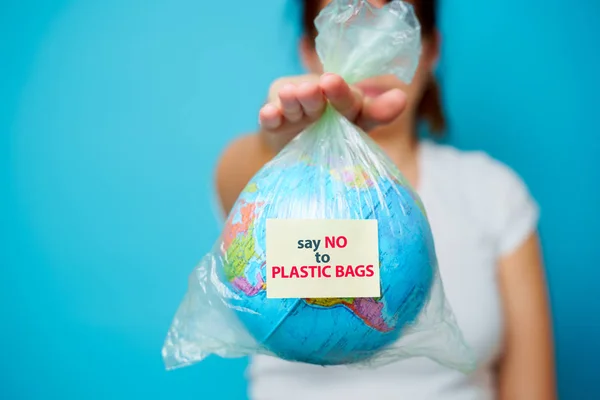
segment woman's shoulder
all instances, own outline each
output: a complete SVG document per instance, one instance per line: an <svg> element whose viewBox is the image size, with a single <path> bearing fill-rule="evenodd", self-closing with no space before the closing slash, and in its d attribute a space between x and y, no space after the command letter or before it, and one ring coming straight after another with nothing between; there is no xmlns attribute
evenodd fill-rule
<svg viewBox="0 0 600 400"><path fill-rule="evenodd" d="M480 150L464 150L450 145L436 143L432 141L422 141L424 166L432 175L452 184L455 189L459 187L467 190L471 189L475 194L495 193L518 188L522 190L527 190L524 180L515 170L505 163L493 157L484 151Z"/></svg>
<svg viewBox="0 0 600 400"><path fill-rule="evenodd" d="M522 176L507 164L480 150L463 150L447 144L440 144L426 140L423 144L423 163L432 195L443 198L454 206L454 209L462 211L478 221L482 229L494 235L500 242L500 252L510 251L522 238L536 226L539 212L537 203Z"/></svg>
<svg viewBox="0 0 600 400"><path fill-rule="evenodd" d="M514 170L501 161L493 157L483 150L464 150L448 144L443 144L437 143L431 140L422 140L423 154L426 162L450 173L457 173L473 179L477 179L488 174L498 175L499 178L512 179L519 178Z"/></svg>

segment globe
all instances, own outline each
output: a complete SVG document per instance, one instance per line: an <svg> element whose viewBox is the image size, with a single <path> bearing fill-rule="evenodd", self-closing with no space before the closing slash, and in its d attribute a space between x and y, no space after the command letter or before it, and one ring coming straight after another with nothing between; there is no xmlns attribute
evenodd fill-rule
<svg viewBox="0 0 600 400"><path fill-rule="evenodd" d="M223 262L221 277L233 295L228 298L229 306L244 326L265 352L286 360L322 365L352 364L370 359L394 343L418 316L427 301L437 265L432 236L425 212L419 198L399 174L381 167L369 169L358 166L331 167L327 163L318 164L305 157L301 161L283 165L268 164L250 181L236 202L225 224L222 246ZM266 294L266 220L270 218L378 219L378 229L381 296L376 298L267 299Z"/></svg>

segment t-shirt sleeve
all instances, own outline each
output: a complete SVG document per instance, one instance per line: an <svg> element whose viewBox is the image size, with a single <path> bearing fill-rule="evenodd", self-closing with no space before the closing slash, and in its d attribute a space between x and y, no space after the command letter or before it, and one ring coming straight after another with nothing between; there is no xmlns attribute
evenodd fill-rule
<svg viewBox="0 0 600 400"><path fill-rule="evenodd" d="M506 180L507 190L505 194L505 203L501 210L499 225L499 251L502 256L510 253L520 246L537 228L539 216L539 209L538 205L531 195L527 187L520 177L516 175L513 171L509 170L506 173Z"/></svg>
<svg viewBox="0 0 600 400"><path fill-rule="evenodd" d="M508 166L488 156L481 156L471 167L477 170L479 184L477 188L481 202L485 209L485 219L487 228L492 235L496 244L497 253L501 256L509 254L518 248L537 228L539 217L539 207L522 178Z"/></svg>

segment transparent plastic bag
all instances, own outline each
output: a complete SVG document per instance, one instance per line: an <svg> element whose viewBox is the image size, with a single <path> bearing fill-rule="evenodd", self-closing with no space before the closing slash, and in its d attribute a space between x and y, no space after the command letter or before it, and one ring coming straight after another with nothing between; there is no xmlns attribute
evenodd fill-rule
<svg viewBox="0 0 600 400"><path fill-rule="evenodd" d="M304 363L372 368L412 357L426 357L451 368L467 372L475 366L473 356L462 335L446 298L439 272L431 230L420 198L391 161L367 135L330 107L319 120L299 135L253 177L239 197L230 214L220 237L190 275L188 290L174 318L163 348L163 358L168 369L185 366L202 360L211 355L238 357L261 354ZM319 15L316 21L319 34L316 40L317 51L326 71L336 73L351 83L375 76L393 74L405 82L410 82L418 64L420 55L420 27L411 5L397 0L379 9L362 0L333 0Z"/></svg>

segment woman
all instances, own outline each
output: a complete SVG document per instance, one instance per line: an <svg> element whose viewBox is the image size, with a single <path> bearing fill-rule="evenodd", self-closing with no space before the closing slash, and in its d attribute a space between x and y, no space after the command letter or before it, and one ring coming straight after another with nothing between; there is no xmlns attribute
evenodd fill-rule
<svg viewBox="0 0 600 400"><path fill-rule="evenodd" d="M216 181L219 198L224 211L229 212L239 194L251 177L292 138L322 114L326 101L371 135L418 191L427 209L435 239L441 273L449 301L466 338L477 354L478 369L468 376L443 367L427 359L410 359L375 370L353 370L342 367L321 367L287 362L263 356L253 358L249 371L251 398L256 400L287 399L335 400L368 399L452 400L483 399L519 400L551 400L555 398L553 347L546 290L536 228L538 211L523 182L508 167L480 152L467 152L417 139L416 126L422 120L427 121L435 133L444 130L444 120L436 84L432 72L438 56L440 40L436 27L435 0L413 0L423 31L423 50L418 71L411 85L404 85L394 77L382 76L350 86L336 75L323 74L314 46L315 32L313 21L327 0L302 0L305 32L300 49L303 61L310 75L280 79L271 86L268 103L259 112L260 132L241 137L227 148L217 168ZM382 6L385 0L373 1Z"/></svg>

